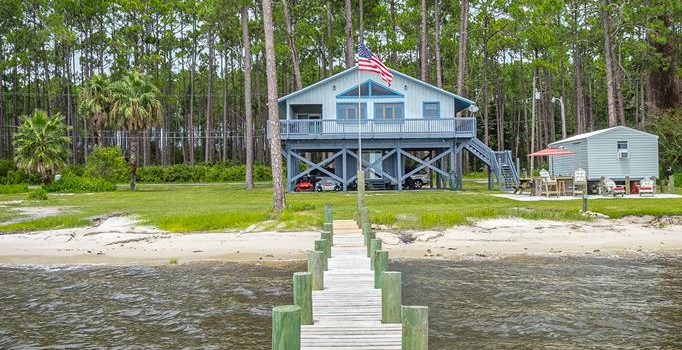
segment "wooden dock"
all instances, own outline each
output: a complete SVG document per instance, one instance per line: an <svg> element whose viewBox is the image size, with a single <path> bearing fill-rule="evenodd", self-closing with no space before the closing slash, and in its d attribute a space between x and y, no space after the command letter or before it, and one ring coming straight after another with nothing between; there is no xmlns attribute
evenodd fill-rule
<svg viewBox="0 0 682 350"><path fill-rule="evenodd" d="M374 289L374 272L370 270L370 260L363 242L363 236L355 221L349 220L333 220L334 242L331 258L328 262L328 270L324 274L324 291L313 290L313 315L314 325L301 325L301 349L310 350L376 349L389 350L400 350L402 339L402 324L381 324L381 289Z"/></svg>

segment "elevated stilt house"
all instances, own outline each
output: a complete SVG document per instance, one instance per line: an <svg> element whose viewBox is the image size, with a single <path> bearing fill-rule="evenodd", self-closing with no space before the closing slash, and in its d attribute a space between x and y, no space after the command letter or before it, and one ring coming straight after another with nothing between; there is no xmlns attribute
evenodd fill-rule
<svg viewBox="0 0 682 350"><path fill-rule="evenodd" d="M465 149L481 160L489 169L489 186L491 190L496 183L500 189L510 189L519 180L509 151L495 152L477 138L475 117L457 118L457 113L474 105L472 101L391 69L395 77L390 87L375 74L359 71L354 67L278 99L282 144L287 166L287 187L290 192L302 177L310 173L329 177L339 182L344 191L355 187L357 171L359 136L362 144L362 164L368 186L402 190L407 179L420 173L434 179L429 185L436 188L462 189L462 154Z"/></svg>

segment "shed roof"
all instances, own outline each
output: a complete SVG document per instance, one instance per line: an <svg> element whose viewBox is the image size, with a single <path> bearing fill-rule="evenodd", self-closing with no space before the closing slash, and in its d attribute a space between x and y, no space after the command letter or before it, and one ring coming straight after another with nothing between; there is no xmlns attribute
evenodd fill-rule
<svg viewBox="0 0 682 350"><path fill-rule="evenodd" d="M654 137L658 138L657 135L652 134L639 130L623 126L616 126L610 128L602 129L586 133L575 135L562 140L556 141L549 144L551 146L565 143L578 141L584 139L590 138L594 136L609 132L616 130L627 130L648 135Z"/></svg>
<svg viewBox="0 0 682 350"><path fill-rule="evenodd" d="M394 75L399 76L413 82L427 87L454 98L457 106L460 106L459 110L466 108L471 105L475 105L475 102L463 97L450 92L427 83L405 74L389 68L389 69ZM278 103L283 102L304 92L311 90L323 84L336 79L357 70L357 66L354 66L336 74L310 85L304 88L279 98Z"/></svg>

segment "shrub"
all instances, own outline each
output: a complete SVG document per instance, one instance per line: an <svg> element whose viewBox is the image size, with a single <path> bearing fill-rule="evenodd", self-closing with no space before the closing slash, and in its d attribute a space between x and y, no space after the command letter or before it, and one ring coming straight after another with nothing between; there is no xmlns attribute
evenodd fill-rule
<svg viewBox="0 0 682 350"><path fill-rule="evenodd" d="M82 176L104 179L112 183L125 182L129 175L129 171L122 154L121 150L117 147L103 147L95 146L92 153L88 158Z"/></svg>
<svg viewBox="0 0 682 350"><path fill-rule="evenodd" d="M0 160L0 178L4 178L7 176L8 172L15 170L15 168L13 162L9 160Z"/></svg>
<svg viewBox="0 0 682 350"><path fill-rule="evenodd" d="M28 193L27 198L30 200L47 200L48 198L48 193L45 189L41 188L40 188L33 190Z"/></svg>
<svg viewBox="0 0 682 350"><path fill-rule="evenodd" d="M185 164L179 164L168 166L149 166L138 168L138 181L145 183L176 183L199 182L240 182L244 181L246 170L245 165L233 165L229 164L223 164L205 165L201 164L193 166ZM254 167L254 177L255 181L271 181L272 179L270 167L258 165Z"/></svg>
<svg viewBox="0 0 682 350"><path fill-rule="evenodd" d="M93 192L109 192L117 190L115 184L100 178L80 177L68 175L63 177L58 181L55 181L44 188L49 192L74 193Z"/></svg>
<svg viewBox="0 0 682 350"><path fill-rule="evenodd" d="M10 194L23 193L28 192L28 186L25 184L10 184L4 185L0 184L0 194Z"/></svg>

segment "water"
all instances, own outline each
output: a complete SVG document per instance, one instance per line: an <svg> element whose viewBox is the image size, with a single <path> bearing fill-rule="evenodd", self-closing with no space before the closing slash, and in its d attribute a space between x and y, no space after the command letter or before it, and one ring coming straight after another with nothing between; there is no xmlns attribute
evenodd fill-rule
<svg viewBox="0 0 682 350"><path fill-rule="evenodd" d="M539 259L535 258L477 262L408 261L391 263L391 268L403 272L405 304L430 305L430 349L682 349L682 259L651 261L603 259ZM133 349L270 349L270 311L272 306L291 303L291 273L304 268L303 264L285 268L274 268L240 264L216 263L157 267L120 267L98 266L58 267L0 267L0 349L67 349L98 348Z"/></svg>

